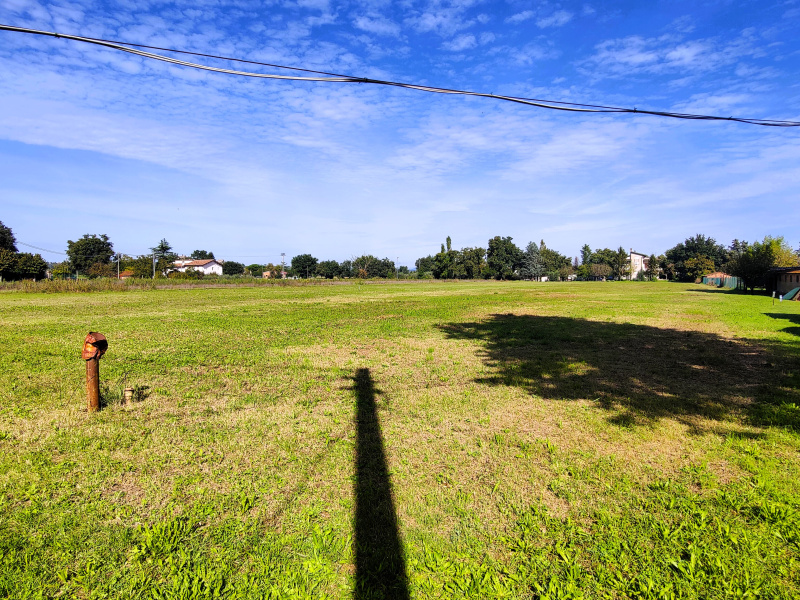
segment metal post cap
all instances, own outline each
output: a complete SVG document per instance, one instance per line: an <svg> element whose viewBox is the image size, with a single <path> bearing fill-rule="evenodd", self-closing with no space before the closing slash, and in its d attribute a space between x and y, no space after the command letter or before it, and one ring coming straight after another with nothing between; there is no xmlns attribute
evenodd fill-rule
<svg viewBox="0 0 800 600"><path fill-rule="evenodd" d="M87 361L95 358L100 359L108 348L108 342L106 338L103 334L96 332L89 332L85 339L82 351L82 359L87 360Z"/></svg>

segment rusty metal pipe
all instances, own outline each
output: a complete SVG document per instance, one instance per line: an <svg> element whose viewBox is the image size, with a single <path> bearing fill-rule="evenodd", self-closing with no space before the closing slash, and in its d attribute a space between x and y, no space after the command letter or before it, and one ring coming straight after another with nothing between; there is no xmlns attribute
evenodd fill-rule
<svg viewBox="0 0 800 600"><path fill-rule="evenodd" d="M87 408L88 412L96 412L100 409L99 368L99 361L108 348L108 343L106 337L102 334L95 332L89 332L85 339L81 357L86 361L86 378L87 400Z"/></svg>
<svg viewBox="0 0 800 600"><path fill-rule="evenodd" d="M86 361L86 373L87 405L88 412L96 412L100 409L99 368L99 357L94 357Z"/></svg>

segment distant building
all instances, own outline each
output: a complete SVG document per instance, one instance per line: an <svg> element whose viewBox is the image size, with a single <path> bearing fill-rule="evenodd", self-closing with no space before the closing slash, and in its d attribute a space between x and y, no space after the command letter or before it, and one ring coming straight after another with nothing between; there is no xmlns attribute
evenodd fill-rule
<svg viewBox="0 0 800 600"><path fill-rule="evenodd" d="M645 272L647 269L648 255L636 252L630 249L629 260L629 279L636 279L640 272Z"/></svg>
<svg viewBox="0 0 800 600"><path fill-rule="evenodd" d="M119 273L119 279L127 279L133 277L134 273L132 270L124 270Z"/></svg>
<svg viewBox="0 0 800 600"><path fill-rule="evenodd" d="M190 268L205 275L222 275L222 264L215 259L203 259L199 260L183 259L179 259L173 263L174 270L181 272L185 272Z"/></svg>
<svg viewBox="0 0 800 600"><path fill-rule="evenodd" d="M778 295L783 295L795 288L800 287L800 266L795 267L775 268L770 270L766 278L766 285L767 291L775 291Z"/></svg>

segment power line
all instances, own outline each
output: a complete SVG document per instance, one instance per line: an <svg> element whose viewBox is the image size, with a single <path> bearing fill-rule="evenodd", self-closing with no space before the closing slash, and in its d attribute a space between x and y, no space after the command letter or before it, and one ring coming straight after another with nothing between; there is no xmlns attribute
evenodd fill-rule
<svg viewBox="0 0 800 600"><path fill-rule="evenodd" d="M774 127L800 127L800 122L794 121L708 115L618 107L509 96L455 89L345 75L302 68L188 51L117 41L85 37L0 24L0 30L61 38L97 45L151 59L181 66L218 73L257 78L297 81L339 83L363 83L396 87L434 93L482 97L512 102L535 107L572 112L638 114L690 120L727 121ZM142 51L135 48L144 48L162 51L251 64L314 74L317 77L271 74L220 68L189 62L158 54Z"/></svg>

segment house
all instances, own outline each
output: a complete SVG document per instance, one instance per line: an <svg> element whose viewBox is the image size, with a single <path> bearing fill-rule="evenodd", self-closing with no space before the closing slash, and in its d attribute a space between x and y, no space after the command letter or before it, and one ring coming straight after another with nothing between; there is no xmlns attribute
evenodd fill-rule
<svg viewBox="0 0 800 600"><path fill-rule="evenodd" d="M800 266L795 267L775 268L770 270L766 277L766 285L767 291L773 291L780 295L784 295L793 289L800 287Z"/></svg>
<svg viewBox="0 0 800 600"><path fill-rule="evenodd" d="M639 274L646 271L647 267L648 255L636 252L630 249L629 260L629 279L633 280L636 279Z"/></svg>
<svg viewBox="0 0 800 600"><path fill-rule="evenodd" d="M205 275L222 275L222 264L215 259L203 259L199 260L183 259L179 259L173 263L174 270L181 272L185 272L190 268Z"/></svg>
<svg viewBox="0 0 800 600"><path fill-rule="evenodd" d="M124 270L119 273L119 279L127 279L133 277L134 274L132 270Z"/></svg>

